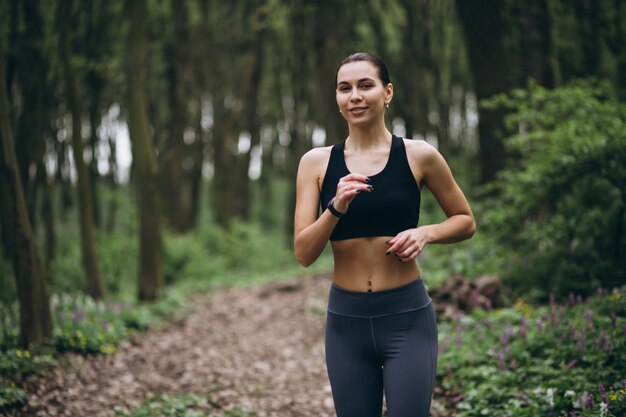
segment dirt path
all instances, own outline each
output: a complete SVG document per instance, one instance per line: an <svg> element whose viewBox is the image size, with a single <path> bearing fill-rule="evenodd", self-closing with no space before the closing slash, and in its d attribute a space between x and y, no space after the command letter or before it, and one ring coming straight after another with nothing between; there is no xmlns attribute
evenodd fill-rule
<svg viewBox="0 0 626 417"><path fill-rule="evenodd" d="M212 413L219 417L223 410L236 405L255 410L258 417L334 417L332 399L325 368L323 338L327 293L330 282L329 277L306 277L252 288L232 288L197 297L192 312L183 319L137 335L123 344L116 355L88 357L69 355L67 367L59 367L43 376L32 377L28 382L30 392L29 405L12 416L35 416L110 417L115 404L131 407L143 402L149 393L211 393Z"/></svg>
<svg viewBox="0 0 626 417"><path fill-rule="evenodd" d="M233 288L198 297L191 313L183 319L137 335L121 346L117 354L109 356L83 357L75 354L68 357L69 366L46 373L45 377L33 377L28 382L30 390L29 406L19 411L15 416L53 416L102 417L111 415L113 404L130 406L140 404L150 392L187 393L212 393L212 402L217 408L238 405L253 408L259 417L332 416L332 400L324 366L323 333L325 305L329 280L325 277L307 277L250 288ZM218 408L214 414L221 415Z"/></svg>

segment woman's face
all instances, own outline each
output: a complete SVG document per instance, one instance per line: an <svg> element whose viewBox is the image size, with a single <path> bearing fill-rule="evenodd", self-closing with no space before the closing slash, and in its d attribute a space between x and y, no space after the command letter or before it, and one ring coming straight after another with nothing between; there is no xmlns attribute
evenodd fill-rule
<svg viewBox="0 0 626 417"><path fill-rule="evenodd" d="M364 124L380 118L384 115L385 104L391 100L393 89L392 84L384 85L379 76L377 68L371 63L367 61L358 61L345 64L339 69L337 75L336 98L341 113L348 122L352 124Z"/></svg>

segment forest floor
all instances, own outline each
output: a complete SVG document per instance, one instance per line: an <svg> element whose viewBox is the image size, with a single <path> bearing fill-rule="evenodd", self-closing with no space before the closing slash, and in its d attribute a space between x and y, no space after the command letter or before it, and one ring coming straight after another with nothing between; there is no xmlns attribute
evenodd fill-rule
<svg viewBox="0 0 626 417"><path fill-rule="evenodd" d="M17 417L34 416L111 417L115 404L131 408L143 402L151 392L175 394L196 393L204 397L210 392L209 411L215 416L222 416L225 411L237 406L253 410L255 417L331 417L335 415L324 360L324 330L326 303L330 279L325 276L310 276L251 287L222 289L194 296L190 312L183 317L135 335L120 346L116 354L89 356L71 354L63 356L61 365L40 375L29 377L27 384L30 395L27 406L10 414Z"/></svg>

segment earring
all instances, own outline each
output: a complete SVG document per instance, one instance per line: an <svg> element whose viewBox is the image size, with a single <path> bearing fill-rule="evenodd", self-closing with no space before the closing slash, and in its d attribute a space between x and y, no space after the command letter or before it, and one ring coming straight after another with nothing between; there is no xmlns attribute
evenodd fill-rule
<svg viewBox="0 0 626 417"><path fill-rule="evenodd" d="M389 103L385 103L385 107L388 108L389 108Z"/></svg>

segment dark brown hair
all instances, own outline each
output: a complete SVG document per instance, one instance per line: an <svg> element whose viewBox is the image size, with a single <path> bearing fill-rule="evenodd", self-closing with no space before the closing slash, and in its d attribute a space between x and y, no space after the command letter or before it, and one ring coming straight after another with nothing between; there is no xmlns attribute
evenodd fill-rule
<svg viewBox="0 0 626 417"><path fill-rule="evenodd" d="M387 68L384 62L379 58L371 54L364 52L357 52L350 55L343 60L336 70L336 74L335 85L337 84L337 77L339 69L344 65L349 63L356 62L364 61L369 62L377 68L379 77L385 86L391 82L389 76Z"/></svg>

